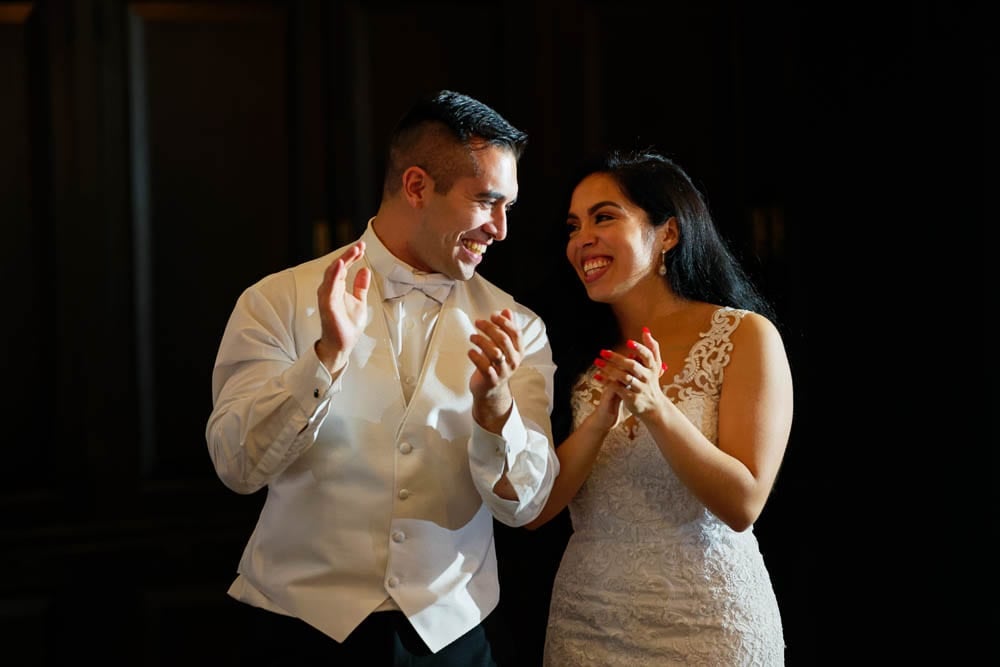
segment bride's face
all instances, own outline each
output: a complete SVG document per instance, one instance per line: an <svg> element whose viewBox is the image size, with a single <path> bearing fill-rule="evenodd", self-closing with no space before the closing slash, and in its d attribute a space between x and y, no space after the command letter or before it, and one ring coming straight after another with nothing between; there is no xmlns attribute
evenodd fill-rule
<svg viewBox="0 0 1000 667"><path fill-rule="evenodd" d="M595 173L584 178L574 189L567 217L568 237L566 255L592 300L610 303L630 291L643 280L657 277L660 250L656 245L656 236L645 212L626 197L615 180L607 174Z"/></svg>

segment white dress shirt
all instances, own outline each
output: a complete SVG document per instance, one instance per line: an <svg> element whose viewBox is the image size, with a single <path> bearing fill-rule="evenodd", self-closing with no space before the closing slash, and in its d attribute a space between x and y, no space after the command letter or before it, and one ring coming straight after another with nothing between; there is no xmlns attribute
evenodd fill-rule
<svg viewBox="0 0 1000 667"><path fill-rule="evenodd" d="M402 387L406 401L410 401L422 366L430 338L438 319L441 303L429 296L419 289L413 289L401 296L383 299L383 308L389 330L390 342L397 357ZM376 256L381 250L387 255L383 248L376 247ZM406 271L415 271L410 267L406 266Z"/></svg>
<svg viewBox="0 0 1000 667"><path fill-rule="evenodd" d="M480 275L455 283L443 306L407 302L387 316L379 280L397 260L381 245L370 224L362 237L367 243L365 261L375 274L368 296L368 320L363 334L335 381L315 355L313 345L321 333L315 293L327 265L347 248L266 277L241 294L224 332L213 372L213 410L206 427L208 449L219 478L232 490L246 495L267 487L267 498L228 593L243 602L300 618L339 641L389 598L404 612L430 649L437 651L482 621L496 606L499 593L491 519L519 527L539 515L559 467L551 441L552 382L555 370L543 321ZM475 320L509 307L522 331L523 362L509 382L515 403L500 436L484 430L472 421L469 381L475 368L467 355ZM491 491L506 469L518 500L502 499ZM427 351L408 353L406 322L416 320L412 332ZM347 278L350 286L359 267L355 264Z"/></svg>

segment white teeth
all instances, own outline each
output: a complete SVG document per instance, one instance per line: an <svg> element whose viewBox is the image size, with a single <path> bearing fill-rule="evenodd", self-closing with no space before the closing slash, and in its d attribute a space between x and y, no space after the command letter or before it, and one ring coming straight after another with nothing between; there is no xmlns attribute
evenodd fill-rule
<svg viewBox="0 0 1000 667"><path fill-rule="evenodd" d="M606 258L594 258L584 262L583 269L584 273L587 274L607 266L612 262Z"/></svg>
<svg viewBox="0 0 1000 667"><path fill-rule="evenodd" d="M480 255L486 252L487 247L485 244L479 243L465 239L463 239L462 244L468 249L472 252Z"/></svg>

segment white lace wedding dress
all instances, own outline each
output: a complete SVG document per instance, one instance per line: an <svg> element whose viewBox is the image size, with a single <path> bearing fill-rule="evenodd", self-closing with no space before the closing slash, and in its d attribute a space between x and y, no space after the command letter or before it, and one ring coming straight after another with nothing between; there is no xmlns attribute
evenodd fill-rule
<svg viewBox="0 0 1000 667"><path fill-rule="evenodd" d="M715 667L784 664L784 643L780 615L772 586L752 528L738 534L715 517L680 483L644 427L635 417L625 414L606 439L592 472L570 506L574 532L563 555L554 585L545 645L545 667L700 665ZM683 369L663 391L710 440L716 443L719 394L732 345L729 338L746 312L725 308L714 312L710 328L690 350ZM602 390L589 369L573 392L574 425L593 410Z"/></svg>

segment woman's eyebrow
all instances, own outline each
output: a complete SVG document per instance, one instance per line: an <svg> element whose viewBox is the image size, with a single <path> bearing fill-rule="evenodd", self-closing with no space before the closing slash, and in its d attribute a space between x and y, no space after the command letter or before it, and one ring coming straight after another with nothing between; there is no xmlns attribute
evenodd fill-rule
<svg viewBox="0 0 1000 667"><path fill-rule="evenodd" d="M598 202L588 208L588 213L592 215L596 211L601 208L605 206L610 206L623 211L624 209L622 206L613 201L607 200L605 201Z"/></svg>

